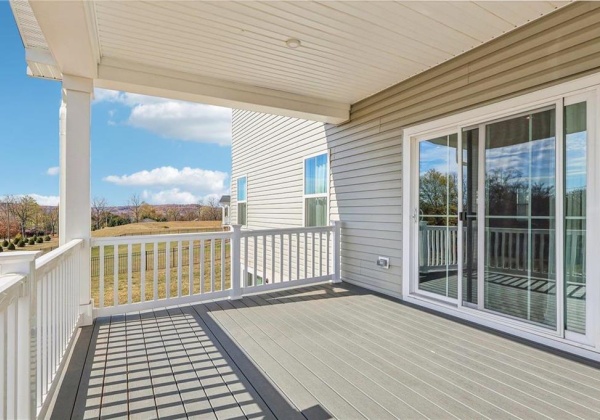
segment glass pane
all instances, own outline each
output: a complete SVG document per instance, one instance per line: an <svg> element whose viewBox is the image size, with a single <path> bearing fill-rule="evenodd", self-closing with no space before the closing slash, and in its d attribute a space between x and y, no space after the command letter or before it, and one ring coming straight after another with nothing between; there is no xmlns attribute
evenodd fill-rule
<svg viewBox="0 0 600 420"><path fill-rule="evenodd" d="M565 274L565 329L584 334L586 330L586 273L585 269L586 243L586 207L587 185L586 156L587 148L587 111L586 102L565 106L565 241L564 258Z"/></svg>
<svg viewBox="0 0 600 420"><path fill-rule="evenodd" d="M420 216L419 231L419 289L444 296L453 298L457 298L458 242L458 181L458 166L457 135L454 134L420 142L419 147L419 212Z"/></svg>
<svg viewBox="0 0 600 420"><path fill-rule="evenodd" d="M479 128L468 130L463 131L462 147L463 149L463 164L462 168L463 174L463 212L465 212L466 217L463 222L463 279L462 290L463 302L468 303L477 304L477 219L476 220L477 210L478 172L479 140Z"/></svg>
<svg viewBox="0 0 600 420"><path fill-rule="evenodd" d="M556 327L555 218L555 161L556 157L555 110L550 109L486 125L485 164L485 189L486 201L485 230L485 264L484 283L485 308L551 327Z"/></svg>
<svg viewBox="0 0 600 420"><path fill-rule="evenodd" d="M242 225L246 225L247 219L247 204L245 203L238 203L238 224Z"/></svg>
<svg viewBox="0 0 600 420"><path fill-rule="evenodd" d="M247 199L247 178L245 177L241 177L243 178L238 178L237 183L237 200L240 201L246 201Z"/></svg>
<svg viewBox="0 0 600 420"><path fill-rule="evenodd" d="M327 192L327 155L323 154L312 158L306 159L305 164L305 194L323 194Z"/></svg>
<svg viewBox="0 0 600 420"><path fill-rule="evenodd" d="M307 227L318 226L327 226L327 198L323 197L315 197L313 198L307 198L305 206L306 221L305 222Z"/></svg>

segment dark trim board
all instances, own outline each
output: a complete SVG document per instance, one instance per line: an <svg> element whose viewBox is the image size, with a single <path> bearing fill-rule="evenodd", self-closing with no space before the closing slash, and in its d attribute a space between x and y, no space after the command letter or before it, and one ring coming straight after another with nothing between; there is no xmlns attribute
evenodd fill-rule
<svg viewBox="0 0 600 420"><path fill-rule="evenodd" d="M280 291L231 301L221 301L97 320L92 334L76 350L85 353L85 365L80 353L72 360L81 360L70 369L78 391L75 403L61 390L58 406L71 406L72 418L97 418L138 417L179 418L192 417L221 418L416 418L533 417L541 415L556 418L576 417L596 418L600 417L600 366L449 316L439 314L359 287L343 283ZM66 389L75 389L72 382Z"/></svg>

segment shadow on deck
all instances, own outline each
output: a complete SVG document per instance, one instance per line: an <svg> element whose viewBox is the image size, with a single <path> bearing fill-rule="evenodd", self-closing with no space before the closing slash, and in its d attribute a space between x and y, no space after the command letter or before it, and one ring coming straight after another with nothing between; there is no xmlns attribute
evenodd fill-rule
<svg viewBox="0 0 600 420"><path fill-rule="evenodd" d="M356 287L344 284L309 287L227 301L98 319L93 327L82 331L53 412L52 418L280 418L285 419L366 418L539 418L600 418L600 371L597 367L464 323L442 317Z"/></svg>

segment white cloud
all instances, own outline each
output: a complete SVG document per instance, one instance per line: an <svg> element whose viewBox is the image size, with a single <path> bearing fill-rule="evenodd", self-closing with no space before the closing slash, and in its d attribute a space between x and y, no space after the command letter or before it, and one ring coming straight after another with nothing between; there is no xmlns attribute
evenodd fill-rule
<svg viewBox="0 0 600 420"><path fill-rule="evenodd" d="M57 166L53 167L48 168L47 172L47 175L54 176L58 175L60 171L60 168Z"/></svg>
<svg viewBox="0 0 600 420"><path fill-rule="evenodd" d="M118 175L111 175L103 178L104 181L123 186L162 187L166 186L175 187L188 187L198 191L215 193L224 190L226 187L225 182L228 178L228 174L224 172L185 167L180 170L170 166L166 166L149 170L144 170L128 175L116 176Z"/></svg>
<svg viewBox="0 0 600 420"><path fill-rule="evenodd" d="M178 188L172 188L172 189L155 192L145 190L142 195L143 199L153 204L195 204L203 201L203 197L195 195L188 191L183 191Z"/></svg>
<svg viewBox="0 0 600 420"><path fill-rule="evenodd" d="M29 196L33 198L39 205L44 206L57 206L59 203L59 196L48 196L36 194L29 194Z"/></svg>
<svg viewBox="0 0 600 420"><path fill-rule="evenodd" d="M231 109L209 105L193 103L121 92L95 89L95 102L106 102L119 103L132 109L125 123L134 127L144 129L160 136L167 138L206 143L215 143L221 145L231 145Z"/></svg>

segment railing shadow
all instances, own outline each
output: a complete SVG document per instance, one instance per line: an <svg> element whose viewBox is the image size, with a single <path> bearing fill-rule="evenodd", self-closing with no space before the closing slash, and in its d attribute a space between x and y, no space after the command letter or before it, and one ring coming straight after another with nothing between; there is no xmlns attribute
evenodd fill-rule
<svg viewBox="0 0 600 420"><path fill-rule="evenodd" d="M97 319L94 326L82 329L76 347L59 392L51 419L110 418L134 417L139 418L197 418L215 415L220 418L268 418L325 420L333 417L319 404L300 411L279 388L228 334L210 313L209 305L198 304L131 315ZM346 291L320 293L313 288L303 288L279 293L277 304L296 299L316 299L339 297L352 292Z"/></svg>

